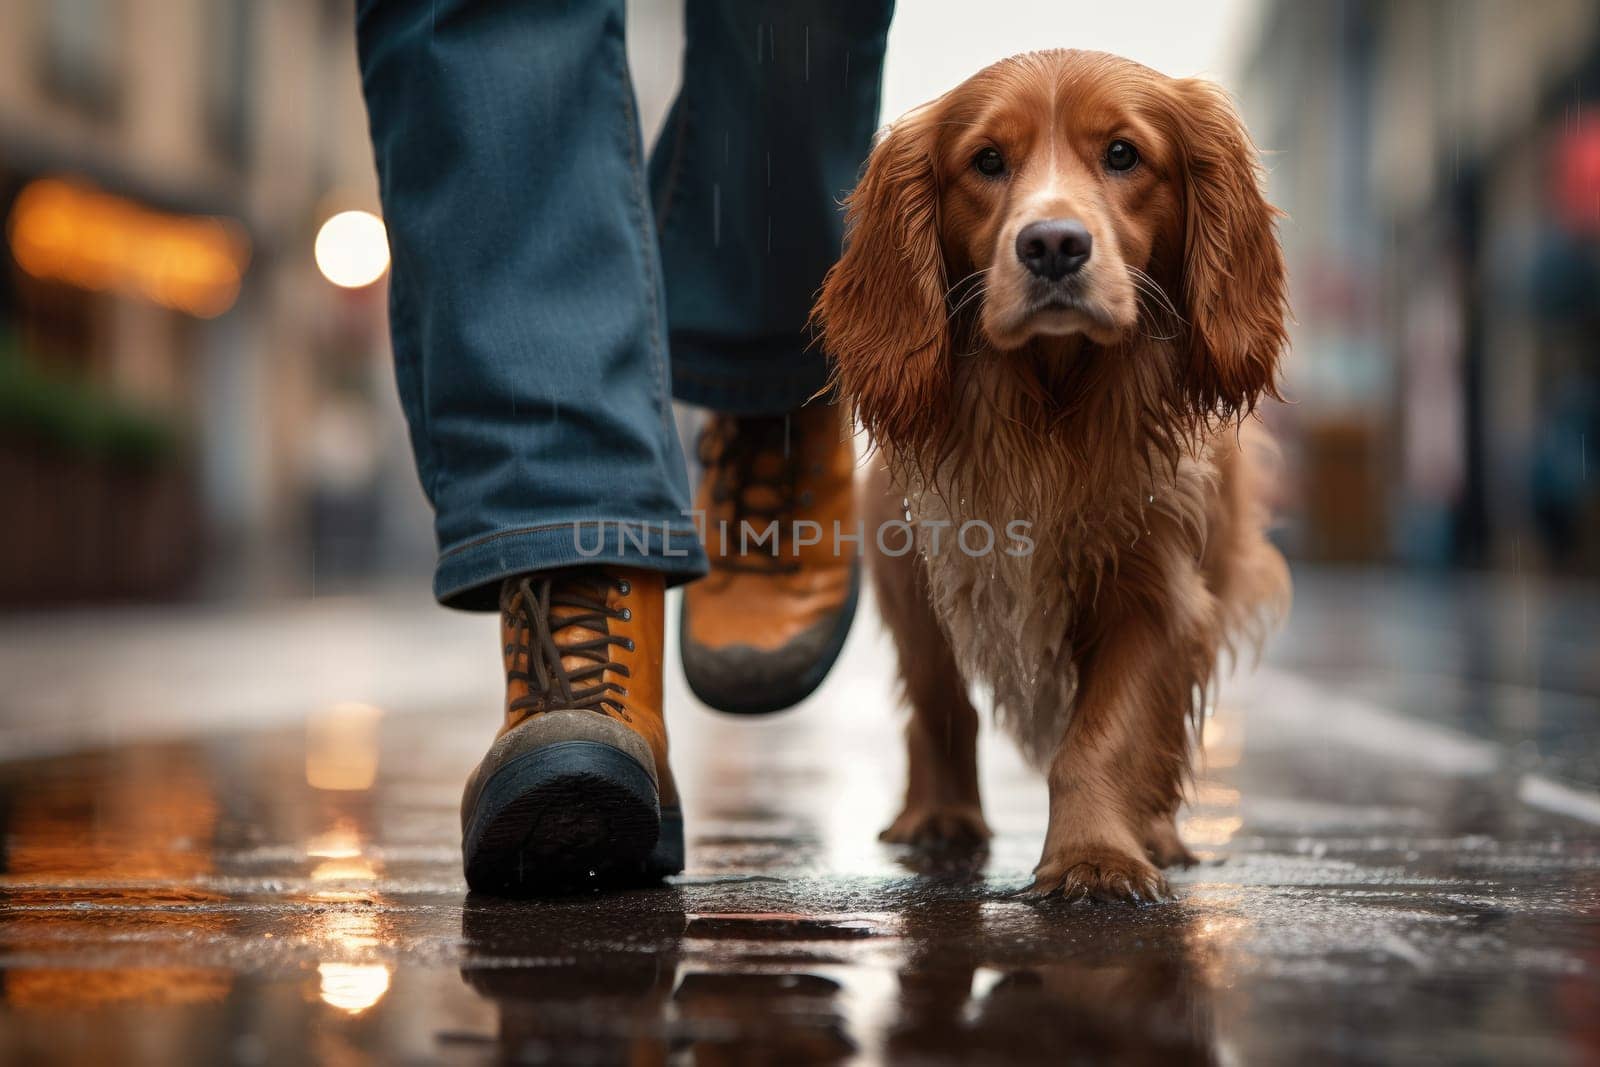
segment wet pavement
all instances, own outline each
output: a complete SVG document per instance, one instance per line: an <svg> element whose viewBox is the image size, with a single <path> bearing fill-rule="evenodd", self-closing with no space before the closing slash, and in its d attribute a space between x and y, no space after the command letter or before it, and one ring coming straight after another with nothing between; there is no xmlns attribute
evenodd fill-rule
<svg viewBox="0 0 1600 1067"><path fill-rule="evenodd" d="M865 614L834 677L799 710L757 723L722 718L693 705L678 676L669 677L677 771L687 799L689 871L664 888L521 905L467 896L458 866L459 785L494 731L492 623L433 612L412 600L345 601L246 619L117 616L0 623L0 805L0 1062L453 1063L1217 1062L1600 1062L1600 596L1590 589L1302 573L1296 618L1260 670L1234 680L1210 722L1183 833L1204 863L1172 877L1179 900L1154 907L1018 903L1044 830L1044 789L999 736L984 735L984 796L997 837L986 855L919 856L875 841L896 806L903 764L883 638Z"/></svg>

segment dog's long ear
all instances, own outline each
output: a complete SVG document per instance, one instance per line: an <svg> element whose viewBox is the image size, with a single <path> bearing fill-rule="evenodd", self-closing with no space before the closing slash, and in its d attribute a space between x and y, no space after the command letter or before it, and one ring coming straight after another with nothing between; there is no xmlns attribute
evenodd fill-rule
<svg viewBox="0 0 1600 1067"><path fill-rule="evenodd" d="M1257 152L1225 92L1207 81L1193 79L1176 82L1172 124L1179 143L1184 212L1182 301L1189 326L1185 388L1195 412L1204 417L1233 417L1250 411L1262 395L1275 396L1279 357L1286 343L1287 294L1285 268L1274 222L1280 213L1267 202L1261 189L1263 175Z"/></svg>
<svg viewBox="0 0 1600 1067"><path fill-rule="evenodd" d="M861 181L848 199L847 232L843 255L826 276L811 320L832 363L832 384L853 407L858 419L878 443L912 452L936 434L948 370L949 334L945 304L945 273L938 233L938 191L933 159L935 127L927 108L897 122L874 148Z"/></svg>

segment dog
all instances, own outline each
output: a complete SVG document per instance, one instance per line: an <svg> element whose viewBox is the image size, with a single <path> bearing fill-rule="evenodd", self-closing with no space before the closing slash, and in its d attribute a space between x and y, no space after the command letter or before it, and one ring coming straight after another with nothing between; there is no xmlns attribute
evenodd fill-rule
<svg viewBox="0 0 1600 1067"><path fill-rule="evenodd" d="M909 719L907 800L883 839L925 846L986 840L975 754L978 720L968 683L992 688L996 717L1048 779L1049 813L1044 849L1026 897L1143 902L1171 897L1160 868L1194 862L1175 828L1191 747L1222 654L1262 639L1288 609L1289 570L1265 536L1268 443L1255 412L1262 397L1274 397L1288 314L1284 262L1257 152L1225 92L1205 81L1175 79L1110 54L1054 49L1001 60L893 124L879 138L847 206L845 250L821 287L811 322L832 364L832 385L876 446L865 491L868 522L909 524L916 550L903 553L880 536L871 563L881 610L895 640ZM958 547L956 533L976 523L999 535L1004 548L981 554Z"/></svg>

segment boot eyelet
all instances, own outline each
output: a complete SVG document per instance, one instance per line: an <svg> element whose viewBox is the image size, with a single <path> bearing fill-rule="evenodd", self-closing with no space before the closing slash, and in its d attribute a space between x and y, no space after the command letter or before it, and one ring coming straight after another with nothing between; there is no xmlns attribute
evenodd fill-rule
<svg viewBox="0 0 1600 1067"><path fill-rule="evenodd" d="M620 595L627 596L631 590L631 585L628 580L623 579L618 582L617 587Z"/></svg>
<svg viewBox="0 0 1600 1067"><path fill-rule="evenodd" d="M626 640L625 648L630 652L635 651L636 645L633 639L630 638Z"/></svg>
<svg viewBox="0 0 1600 1067"><path fill-rule="evenodd" d="M631 620L631 609L624 607L621 612L619 617L621 621L627 621Z"/></svg>

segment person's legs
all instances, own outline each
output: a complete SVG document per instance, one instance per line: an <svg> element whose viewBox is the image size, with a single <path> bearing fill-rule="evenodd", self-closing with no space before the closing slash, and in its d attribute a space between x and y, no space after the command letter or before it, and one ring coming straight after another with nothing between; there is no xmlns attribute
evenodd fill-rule
<svg viewBox="0 0 1600 1067"><path fill-rule="evenodd" d="M650 159L650 179L665 269L674 395L680 400L734 415L784 414L798 408L824 385L827 375L824 353L810 345L805 323L824 274L839 256L844 226L839 202L853 186L870 149L878 117L881 75L893 0L686 0L686 51L682 87Z"/></svg>
<svg viewBox="0 0 1600 1067"><path fill-rule="evenodd" d="M392 252L391 325L400 387L422 482L435 509L440 555L434 593L451 605L492 610L502 578L571 563L618 562L667 572L670 581L693 577L705 567L689 518L687 482L669 402L665 308L640 136L624 46L622 0L561 5L496 3L489 0L362 0L357 18L361 65Z"/></svg>
<svg viewBox="0 0 1600 1067"><path fill-rule="evenodd" d="M764 713L794 704L820 684L848 634L859 585L858 549L857 530L852 490L853 454L842 412L821 400L799 409L827 383L826 359L805 327L814 295L840 251L843 223L840 201L854 184L876 126L890 0L686 0L687 48L683 86L651 160L650 173L665 268L675 396L716 411L699 445L705 472L695 505L703 517L712 574L685 591L682 647L686 678L702 700L726 711ZM755 544L771 522L777 522L777 540Z"/></svg>
<svg viewBox="0 0 1600 1067"><path fill-rule="evenodd" d="M392 251L391 324L401 394L424 487L435 508L440 557L433 586L442 603L499 610L507 687L503 728L466 788L462 809L464 862L472 889L509 893L671 873L682 868L682 832L667 754L661 695L664 585L700 573L705 559L685 510L687 481L668 396L664 299L624 41L622 0L550 4L474 0L363 0L357 8L361 68Z"/></svg>

